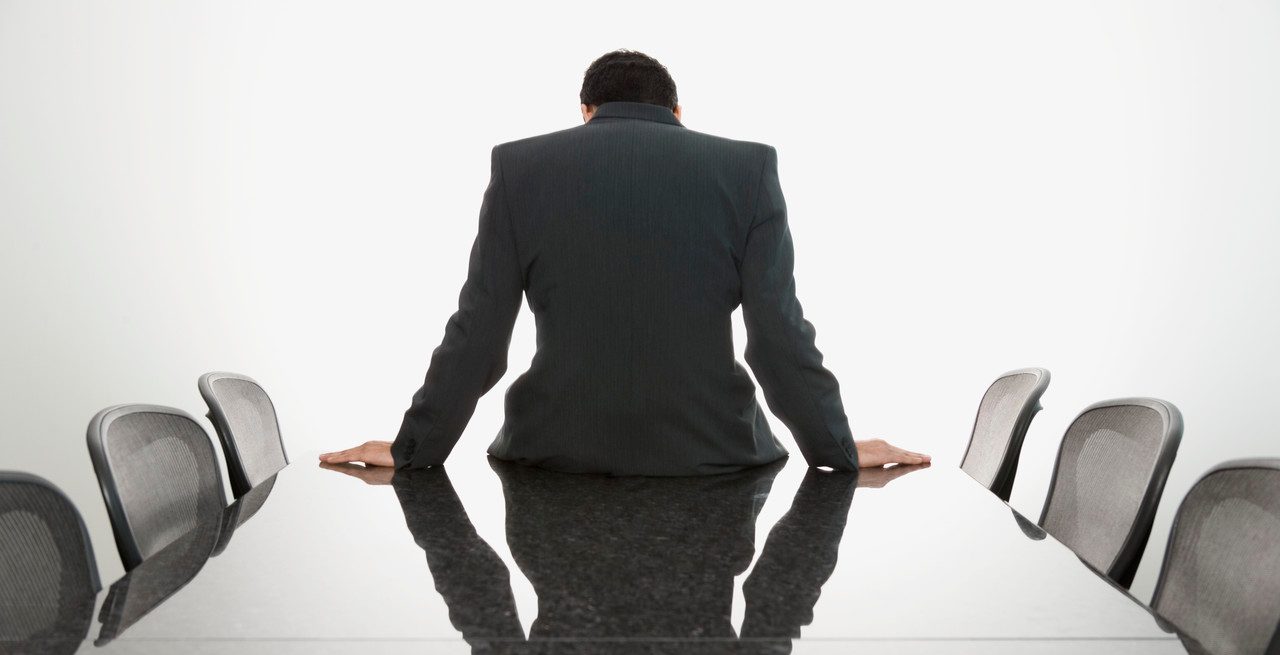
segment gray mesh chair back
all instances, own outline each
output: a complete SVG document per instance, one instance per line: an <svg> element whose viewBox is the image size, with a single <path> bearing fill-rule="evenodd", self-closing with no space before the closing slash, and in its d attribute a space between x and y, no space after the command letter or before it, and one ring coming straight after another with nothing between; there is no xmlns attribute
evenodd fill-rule
<svg viewBox="0 0 1280 655"><path fill-rule="evenodd" d="M982 398L961 468L1003 500L1009 500L1025 435L1034 416L1041 408L1040 400L1050 381L1050 372L1042 368L1027 368L1008 372L1000 376L988 389Z"/></svg>
<svg viewBox="0 0 1280 655"><path fill-rule="evenodd" d="M1099 402L1085 409L1069 426L1062 441L1040 524L1047 532L1070 547L1081 559L1125 588L1130 585L1148 539L1163 489L1178 449L1182 432L1182 418L1176 407L1164 401L1146 398L1132 398Z"/></svg>
<svg viewBox="0 0 1280 655"><path fill-rule="evenodd" d="M0 653L74 653L87 634L92 618L95 597L100 587L98 575L89 537L79 514L70 501L52 484L36 476L14 472L0 472Z"/></svg>
<svg viewBox="0 0 1280 655"><path fill-rule="evenodd" d="M152 405L122 405L103 410L94 417L88 429L88 447L106 504L122 561L126 570L130 570L204 521L217 519L226 504L215 453L208 435L194 419L180 410Z"/></svg>
<svg viewBox="0 0 1280 655"><path fill-rule="evenodd" d="M1157 613L1202 645L1206 652L1226 654L1280 652L1280 512L1280 459L1235 460L1215 467L1198 481L1184 499L1175 518L1152 604Z"/></svg>
<svg viewBox="0 0 1280 655"><path fill-rule="evenodd" d="M201 376L198 384L200 392L210 409L208 416L215 427L223 447L233 494L238 498L285 467L287 461L273 403L260 385L249 377L232 373L212 372Z"/></svg>

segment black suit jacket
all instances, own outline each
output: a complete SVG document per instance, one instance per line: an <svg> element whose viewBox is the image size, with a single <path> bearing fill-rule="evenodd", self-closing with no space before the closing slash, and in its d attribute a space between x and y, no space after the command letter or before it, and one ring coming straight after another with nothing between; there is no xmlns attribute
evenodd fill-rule
<svg viewBox="0 0 1280 655"><path fill-rule="evenodd" d="M856 453L835 378L825 367L795 293L792 241L772 146L721 138L686 129L667 108L641 103L602 103L592 120L582 126L496 146L460 304L433 354L425 382L413 398L391 451L398 468L441 465L462 433L478 401L505 373L511 332L524 295L535 316L538 347L530 368L506 391L506 421L488 451L495 457L564 471L651 475L720 474L774 461L786 456L756 401L754 385L733 353L731 314L741 304L748 334L746 356L774 413L786 424L810 465L856 470Z"/></svg>

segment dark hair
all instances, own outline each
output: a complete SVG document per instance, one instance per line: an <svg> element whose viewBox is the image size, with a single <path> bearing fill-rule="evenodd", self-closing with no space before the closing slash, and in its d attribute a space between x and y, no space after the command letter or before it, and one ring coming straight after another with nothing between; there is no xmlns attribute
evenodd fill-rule
<svg viewBox="0 0 1280 655"><path fill-rule="evenodd" d="M655 59L641 52L623 49L607 53L594 61L585 72L579 100L585 105L598 106L606 102L621 101L637 102L658 105L674 110L678 102L675 82L665 67Z"/></svg>

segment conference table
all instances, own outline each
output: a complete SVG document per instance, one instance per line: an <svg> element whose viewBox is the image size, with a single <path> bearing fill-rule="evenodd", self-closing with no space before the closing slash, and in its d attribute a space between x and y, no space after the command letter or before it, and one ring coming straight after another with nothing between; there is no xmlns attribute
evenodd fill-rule
<svg viewBox="0 0 1280 655"><path fill-rule="evenodd" d="M456 452L445 467L406 472L317 464L314 453L294 453L293 463L117 581L107 581L93 602L93 619L77 653L1186 653L1181 638L1140 603L953 465L874 470L857 475L806 468L798 457L754 470L699 478L638 478L559 474ZM92 535L99 548L111 548L110 536Z"/></svg>

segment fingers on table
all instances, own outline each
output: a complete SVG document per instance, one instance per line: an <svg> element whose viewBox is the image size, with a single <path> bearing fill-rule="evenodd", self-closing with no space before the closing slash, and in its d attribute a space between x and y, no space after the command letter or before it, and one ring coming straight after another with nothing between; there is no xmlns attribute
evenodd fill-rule
<svg viewBox="0 0 1280 655"><path fill-rule="evenodd" d="M320 455L320 459L325 462L333 464L342 463L346 463L360 461L361 455L361 448L357 448L349 449Z"/></svg>
<svg viewBox="0 0 1280 655"><path fill-rule="evenodd" d="M392 442L386 441L370 441L355 447L344 450L321 454L319 458L323 462L334 464L345 463L362 463L380 466L391 466L389 452Z"/></svg>
<svg viewBox="0 0 1280 655"><path fill-rule="evenodd" d="M928 455L894 447L894 454L897 459L898 463L913 464L919 464L927 462L931 459Z"/></svg>

